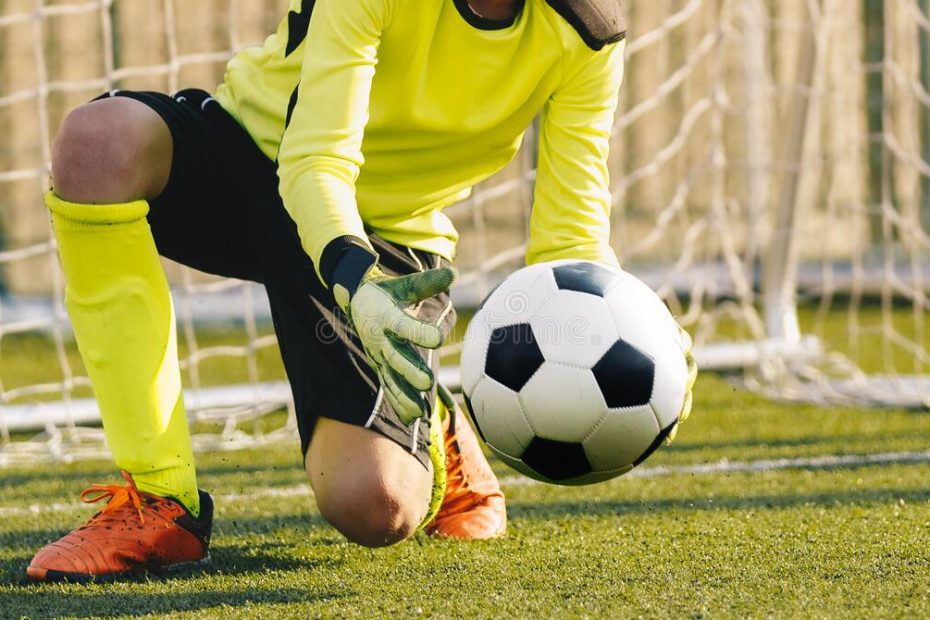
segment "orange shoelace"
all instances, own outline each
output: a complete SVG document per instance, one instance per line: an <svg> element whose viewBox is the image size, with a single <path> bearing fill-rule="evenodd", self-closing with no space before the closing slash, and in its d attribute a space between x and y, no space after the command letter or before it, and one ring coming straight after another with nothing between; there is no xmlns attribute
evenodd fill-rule
<svg viewBox="0 0 930 620"><path fill-rule="evenodd" d="M130 502L137 512L141 522L145 523L143 515L143 504L138 490L130 473L121 470L121 475L127 483L125 486L114 484L94 484L81 492L80 499L85 503L95 503L107 498L108 503L101 511L98 516L102 517L115 511Z"/></svg>

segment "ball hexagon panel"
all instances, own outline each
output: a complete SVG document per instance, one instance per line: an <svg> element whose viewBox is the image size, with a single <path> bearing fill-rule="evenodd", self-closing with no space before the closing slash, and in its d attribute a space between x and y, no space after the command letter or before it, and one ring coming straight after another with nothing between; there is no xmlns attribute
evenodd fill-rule
<svg viewBox="0 0 930 620"><path fill-rule="evenodd" d="M578 443L556 441L535 437L523 453L521 460L536 472L552 481L562 481L587 475L593 471L588 461L583 446Z"/></svg>
<svg viewBox="0 0 930 620"><path fill-rule="evenodd" d="M558 291L551 269L545 264L537 264L517 271L504 280L484 301L472 321L483 320L492 328L527 322L530 317L534 315L539 306Z"/></svg>
<svg viewBox="0 0 930 620"><path fill-rule="evenodd" d="M608 471L631 467L650 446L661 431L650 405L638 407L608 413L593 434L583 442L588 461L595 471Z"/></svg>
<svg viewBox="0 0 930 620"><path fill-rule="evenodd" d="M588 368L595 364L618 338L617 329L603 298L572 291L559 291L544 304L530 320L539 345L547 361L556 362Z"/></svg>
<svg viewBox="0 0 930 620"><path fill-rule="evenodd" d="M619 272L613 271L591 262L576 262L557 266L552 269L559 290L575 291L601 297L605 296L608 291L618 284Z"/></svg>
<svg viewBox="0 0 930 620"><path fill-rule="evenodd" d="M622 340L618 340L593 367L592 373L609 408L614 409L648 405L654 393L655 371L656 365L652 357L635 347Z"/></svg>
<svg viewBox="0 0 930 620"><path fill-rule="evenodd" d="M531 415L530 424L536 435L542 438L565 442L580 442L592 431L607 411L604 398L590 370L559 365L547 361L518 394L524 410Z"/></svg>
<svg viewBox="0 0 930 620"><path fill-rule="evenodd" d="M531 326L526 323L496 328L491 332L484 371L487 376L518 393L544 363L545 359L539 347Z"/></svg>
<svg viewBox="0 0 930 620"><path fill-rule="evenodd" d="M621 338L640 349L650 354L657 354L654 348L659 348L671 338L678 342L676 322L663 302L649 287L628 273L622 287L615 288L604 299L610 310Z"/></svg>
<svg viewBox="0 0 930 620"><path fill-rule="evenodd" d="M534 432L525 420L517 394L508 388L484 377L477 385L469 400L472 415L481 436L496 452L518 458L529 444L534 436Z"/></svg>
<svg viewBox="0 0 930 620"><path fill-rule="evenodd" d="M665 441L671 433L677 424L677 420L660 431L653 441L639 457L634 461L634 466L638 466L653 454Z"/></svg>
<svg viewBox="0 0 930 620"><path fill-rule="evenodd" d="M467 395L472 391L484 374L489 342L494 329L526 322L546 300L558 291L549 264L538 264L519 270L507 278L487 296L470 322L465 336L460 364L463 388Z"/></svg>
<svg viewBox="0 0 930 620"><path fill-rule="evenodd" d="M612 297L617 296L625 300L630 304L642 309L644 315L653 317L656 321L660 320L670 323L675 322L670 312L665 304L657 294L644 282L629 272L623 272L617 276L620 281L617 287L610 290L606 297Z"/></svg>
<svg viewBox="0 0 930 620"><path fill-rule="evenodd" d="M470 323L465 334L460 362L460 373L463 390L465 394L470 396L479 382L484 376L485 367L492 328L486 321L479 319L477 314Z"/></svg>
<svg viewBox="0 0 930 620"><path fill-rule="evenodd" d="M652 401L652 407L660 423L664 427L676 422L684 404L688 377L687 365L682 350L673 346L667 353L662 353L661 363L657 364L655 376L655 389Z"/></svg>

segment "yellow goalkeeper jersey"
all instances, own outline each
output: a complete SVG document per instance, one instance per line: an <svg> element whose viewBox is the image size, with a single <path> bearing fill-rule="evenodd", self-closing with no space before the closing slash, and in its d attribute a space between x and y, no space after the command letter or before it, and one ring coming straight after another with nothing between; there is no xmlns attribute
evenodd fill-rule
<svg viewBox="0 0 930 620"><path fill-rule="evenodd" d="M586 45L576 29L544 0L525 0L514 20L490 21L476 16L462 0L291 0L289 14L262 46L241 51L231 60L215 98L240 122L268 157L277 161L282 201L296 223L302 244L317 266L327 244L349 235L367 242L365 227L388 240L453 259L458 235L442 209L468 196L471 187L504 167L515 156L528 124L541 112L538 167L527 257L529 263L562 258L579 258L617 264L609 243L608 145L623 69L623 43L607 44L597 51Z"/></svg>

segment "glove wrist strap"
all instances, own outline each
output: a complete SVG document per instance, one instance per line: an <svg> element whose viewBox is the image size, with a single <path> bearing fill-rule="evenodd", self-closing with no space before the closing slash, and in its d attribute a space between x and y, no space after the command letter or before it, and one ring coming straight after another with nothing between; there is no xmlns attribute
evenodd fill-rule
<svg viewBox="0 0 930 620"><path fill-rule="evenodd" d="M329 243L321 255L320 272L328 285L332 290L338 285L345 288L352 296L366 275L377 262L378 258L376 254L365 245L363 241L355 237L340 237Z"/></svg>

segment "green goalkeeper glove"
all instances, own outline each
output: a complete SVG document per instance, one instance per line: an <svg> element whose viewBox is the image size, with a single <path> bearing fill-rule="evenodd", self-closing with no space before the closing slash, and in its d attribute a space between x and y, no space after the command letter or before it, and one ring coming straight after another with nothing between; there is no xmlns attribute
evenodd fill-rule
<svg viewBox="0 0 930 620"><path fill-rule="evenodd" d="M337 281L331 287L335 299L359 337L370 363L377 373L386 398L404 424L410 425L418 418L430 414L430 404L422 393L432 389L434 382L433 373L413 345L434 350L442 344L443 336L440 327L413 317L404 309L448 290L456 277L452 268L440 268L398 277L388 277L375 265L366 272L354 292Z"/></svg>
<svg viewBox="0 0 930 620"><path fill-rule="evenodd" d="M681 423L687 419L691 413L693 401L693 389L698 373L698 369L693 354L693 340L685 330L679 326L680 333L688 371L688 380L686 386L686 392L684 402L678 418L678 423L669 435L666 443L671 443L677 435L678 429Z"/></svg>

